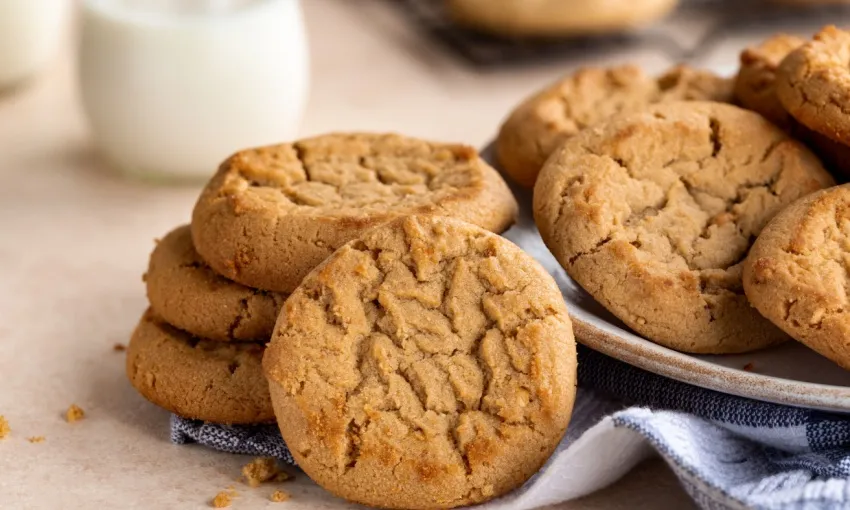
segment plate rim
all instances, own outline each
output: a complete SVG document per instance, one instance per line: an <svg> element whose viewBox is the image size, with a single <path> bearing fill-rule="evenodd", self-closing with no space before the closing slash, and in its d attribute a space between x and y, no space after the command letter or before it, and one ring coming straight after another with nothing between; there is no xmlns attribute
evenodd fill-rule
<svg viewBox="0 0 850 510"><path fill-rule="evenodd" d="M685 383L728 394L780 404L834 412L850 413L850 387L800 381L740 370L702 360L692 355L667 348L635 335L635 340L616 333L608 332L579 317L584 311L571 312L575 337L579 343L633 366ZM810 393L803 393L803 389L808 389Z"/></svg>

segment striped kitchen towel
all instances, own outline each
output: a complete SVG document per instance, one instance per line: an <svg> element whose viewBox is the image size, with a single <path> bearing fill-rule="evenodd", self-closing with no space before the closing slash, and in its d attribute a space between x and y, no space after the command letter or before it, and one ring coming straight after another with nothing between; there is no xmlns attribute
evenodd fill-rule
<svg viewBox="0 0 850 510"><path fill-rule="evenodd" d="M692 498L703 509L850 509L850 417L756 401L687 385L632 367L584 347L579 348L579 390L570 428L555 453L537 475L516 491L479 508L490 510L526 510L581 497L616 481L637 464L655 452L666 460ZM295 464L275 426L224 426L172 417L171 438L177 444L195 442L227 452L276 457L289 464Z"/></svg>

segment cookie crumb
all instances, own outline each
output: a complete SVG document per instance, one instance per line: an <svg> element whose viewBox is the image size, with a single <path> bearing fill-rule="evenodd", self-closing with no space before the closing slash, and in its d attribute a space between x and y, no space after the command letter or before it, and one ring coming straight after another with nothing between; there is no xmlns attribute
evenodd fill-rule
<svg viewBox="0 0 850 510"><path fill-rule="evenodd" d="M212 507L217 508L226 508L231 506L232 500L237 494L235 490L229 490L227 491L221 491L213 498L212 503Z"/></svg>
<svg viewBox="0 0 850 510"><path fill-rule="evenodd" d="M5 417L2 415L0 415L0 439L3 439L9 435L11 431L9 424Z"/></svg>
<svg viewBox="0 0 850 510"><path fill-rule="evenodd" d="M278 468L276 460L271 457L259 457L242 467L242 474L247 484L252 487L257 487L261 484L270 480L275 479L281 474L281 470Z"/></svg>
<svg viewBox="0 0 850 510"><path fill-rule="evenodd" d="M68 409L65 414L66 421L69 423L73 423L83 419L85 416L84 410L75 404L72 404Z"/></svg>
<svg viewBox="0 0 850 510"><path fill-rule="evenodd" d="M126 351L126 347L124 344L120 343L115 343L113 347L113 351L118 352L122 352Z"/></svg>
<svg viewBox="0 0 850 510"><path fill-rule="evenodd" d="M273 479L272 481L277 482L285 482L290 480L294 477L293 476L287 472L281 470Z"/></svg>
<svg viewBox="0 0 850 510"><path fill-rule="evenodd" d="M284 491L279 490L275 490L270 497L271 502L283 502L288 500L292 497L290 494Z"/></svg>
<svg viewBox="0 0 850 510"><path fill-rule="evenodd" d="M26 440L33 444L37 443L41 443L45 441L47 439L43 436L34 436L26 438L28 439Z"/></svg>
<svg viewBox="0 0 850 510"><path fill-rule="evenodd" d="M754 363L750 362L743 367L744 372L745 371L752 372L754 369Z"/></svg>

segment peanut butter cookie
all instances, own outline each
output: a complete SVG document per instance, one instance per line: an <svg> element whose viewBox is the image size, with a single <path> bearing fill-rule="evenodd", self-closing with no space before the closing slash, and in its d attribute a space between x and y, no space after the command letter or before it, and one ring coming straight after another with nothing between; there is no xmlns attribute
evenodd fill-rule
<svg viewBox="0 0 850 510"><path fill-rule="evenodd" d="M196 249L215 271L231 279L252 287L284 292L291 292L306 274L340 246L372 227L408 214L436 214L456 217L498 233L508 228L514 221L517 211L516 201L501 176L480 158L475 150L467 146L435 143L394 135L362 134L331 134L297 142L242 151L226 160L200 197L193 214L192 233Z"/></svg>
<svg viewBox="0 0 850 510"><path fill-rule="evenodd" d="M802 141L819 156L828 170L843 181L850 177L850 148L806 127L795 120L785 109L779 100L776 90L776 75L778 66L787 55L804 44L806 40L785 34L777 34L757 46L745 50L740 57L741 67L735 81L735 93L737 101L745 108L755 111Z"/></svg>
<svg viewBox="0 0 850 510"><path fill-rule="evenodd" d="M741 263L760 230L778 211L798 198L834 183L813 153L759 115L728 104L704 102L682 102L653 106L642 113L620 116L571 138L548 161L534 190L534 217L544 241L572 278L631 328L659 344L681 351L699 353L734 353L758 349L786 339L786 335L751 308L742 290Z"/></svg>
<svg viewBox="0 0 850 510"><path fill-rule="evenodd" d="M225 341L268 341L286 295L250 288L227 279L214 272L201 258L194 249L189 225L179 227L167 235L158 243L151 256L148 270L145 277L148 298L155 314L176 327L202 338Z"/></svg>
<svg viewBox="0 0 850 510"><path fill-rule="evenodd" d="M701 100L730 101L732 97L732 81L707 72L678 65L657 78L649 77L638 67L630 65L608 68L585 68L556 82L523 102L510 115L501 127L496 143L497 156L501 165L514 181L526 187L532 187L542 166L551 153L565 140L589 126L594 125L617 113L636 112L651 104L679 100Z"/></svg>
<svg viewBox="0 0 850 510"><path fill-rule="evenodd" d="M841 185L806 196L782 211L768 224L754 244L744 264L743 281L746 293L752 304L766 317L794 338L846 369L850 369L850 312L847 275L850 260L850 185Z"/></svg>
<svg viewBox="0 0 850 510"><path fill-rule="evenodd" d="M596 0L547 0L530 2L526 0L446 0L449 16L460 24L499 35L512 36L548 37L611 32L646 24L664 16L678 4L678 0L607 0L603 2Z"/></svg>
<svg viewBox="0 0 850 510"><path fill-rule="evenodd" d="M221 423L256 423L274 421L274 416L261 364L264 347L260 343L226 342L198 339L165 323L153 315L150 310L143 316L135 330L128 346L126 368L128 378L140 394L153 403L183 417Z"/></svg>
<svg viewBox="0 0 850 510"><path fill-rule="evenodd" d="M740 105L760 114L778 126L787 129L791 127L793 119L782 105L776 93L776 75L777 69L782 60L792 51L804 44L806 40L792 35L784 34L776 34L757 45L747 48L740 54L740 68L735 80L734 87L735 97Z"/></svg>
<svg viewBox="0 0 850 510"><path fill-rule="evenodd" d="M847 63L850 62L850 33L827 25L814 38L789 54L780 65L776 82L776 92L784 108L798 121L807 127L845 145L850 145L850 80L850 70Z"/></svg>
<svg viewBox="0 0 850 510"><path fill-rule="evenodd" d="M575 393L576 350L570 321L562 295L550 275L533 259L509 241L470 224L435 216L413 216L390 222L345 245L309 275L287 301L263 361L280 429L298 464L314 480L340 497L374 506L417 509L448 508L486 501L517 487L538 470L558 444L568 424Z"/></svg>

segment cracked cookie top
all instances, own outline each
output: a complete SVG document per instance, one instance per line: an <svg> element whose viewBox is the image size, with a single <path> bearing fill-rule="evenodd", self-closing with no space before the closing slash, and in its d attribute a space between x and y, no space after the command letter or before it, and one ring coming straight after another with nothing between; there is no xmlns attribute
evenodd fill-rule
<svg viewBox="0 0 850 510"><path fill-rule="evenodd" d="M281 431L299 465L316 481L341 497L370 505L400 508L447 508L480 502L501 495L524 482L543 464L558 443L568 424L575 392L576 353L571 324L562 296L554 281L539 264L512 243L475 226L447 218L414 216L388 223L343 246L304 280L287 301L263 361Z"/></svg>
<svg viewBox="0 0 850 510"><path fill-rule="evenodd" d="M264 348L261 344L250 342L223 342L200 339L171 326L148 309L142 317L133 334L127 348L126 370L128 378L137 391L149 401L183 417L219 423L263 423L275 420L267 385L261 366Z"/></svg>
<svg viewBox="0 0 850 510"><path fill-rule="evenodd" d="M201 338L225 341L268 341L286 295L250 288L227 279L214 272L202 259L193 246L189 225L176 228L158 242L150 258L148 270L144 277L149 301L154 312L170 324Z"/></svg>
<svg viewBox="0 0 850 510"><path fill-rule="evenodd" d="M850 278L850 185L844 185L817 192L799 200L778 214L765 228L753 246L744 264L744 289L752 304L766 317L793 337L846 369L850 368Z"/></svg>
<svg viewBox="0 0 850 510"><path fill-rule="evenodd" d="M735 80L734 87L735 97L743 107L757 112L778 126L786 129L791 127L793 121L790 115L781 104L776 93L776 75L779 64L789 53L804 44L806 40L796 36L785 34L776 34L755 46L746 48L740 55L740 68Z"/></svg>
<svg viewBox="0 0 850 510"><path fill-rule="evenodd" d="M643 113L621 116L568 140L546 164L534 192L534 216L544 241L572 278L631 328L659 344L687 352L726 353L748 351L780 341L786 337L751 308L742 292L741 263L757 235L772 216L795 199L835 183L811 152L759 115L730 105L706 102L681 102L653 106Z"/></svg>
<svg viewBox="0 0 850 510"><path fill-rule="evenodd" d="M198 251L216 271L236 281L253 287L286 292L293 290L308 272L338 247L374 226L408 214L436 214L456 217L495 232L501 232L513 224L518 206L502 178L469 146L435 143L394 135L368 134L331 134L296 142L241 151L226 160L202 194L193 213L192 234Z"/></svg>
<svg viewBox="0 0 850 510"><path fill-rule="evenodd" d="M539 172L549 155L565 140L587 127L592 126L615 114L638 111L651 104L680 100L697 100L730 101L732 97L732 80L719 77L710 72L692 69L686 66L676 66L657 78L649 76L636 66L623 65L609 68L585 68L560 80L521 103L502 125L497 141L498 161L514 180L527 187L533 186Z"/></svg>
<svg viewBox="0 0 850 510"><path fill-rule="evenodd" d="M784 108L797 120L810 129L846 145L850 143L850 69L847 64L850 60L850 32L844 31L832 26L826 26L809 41L787 55L780 65L776 82L776 92Z"/></svg>

